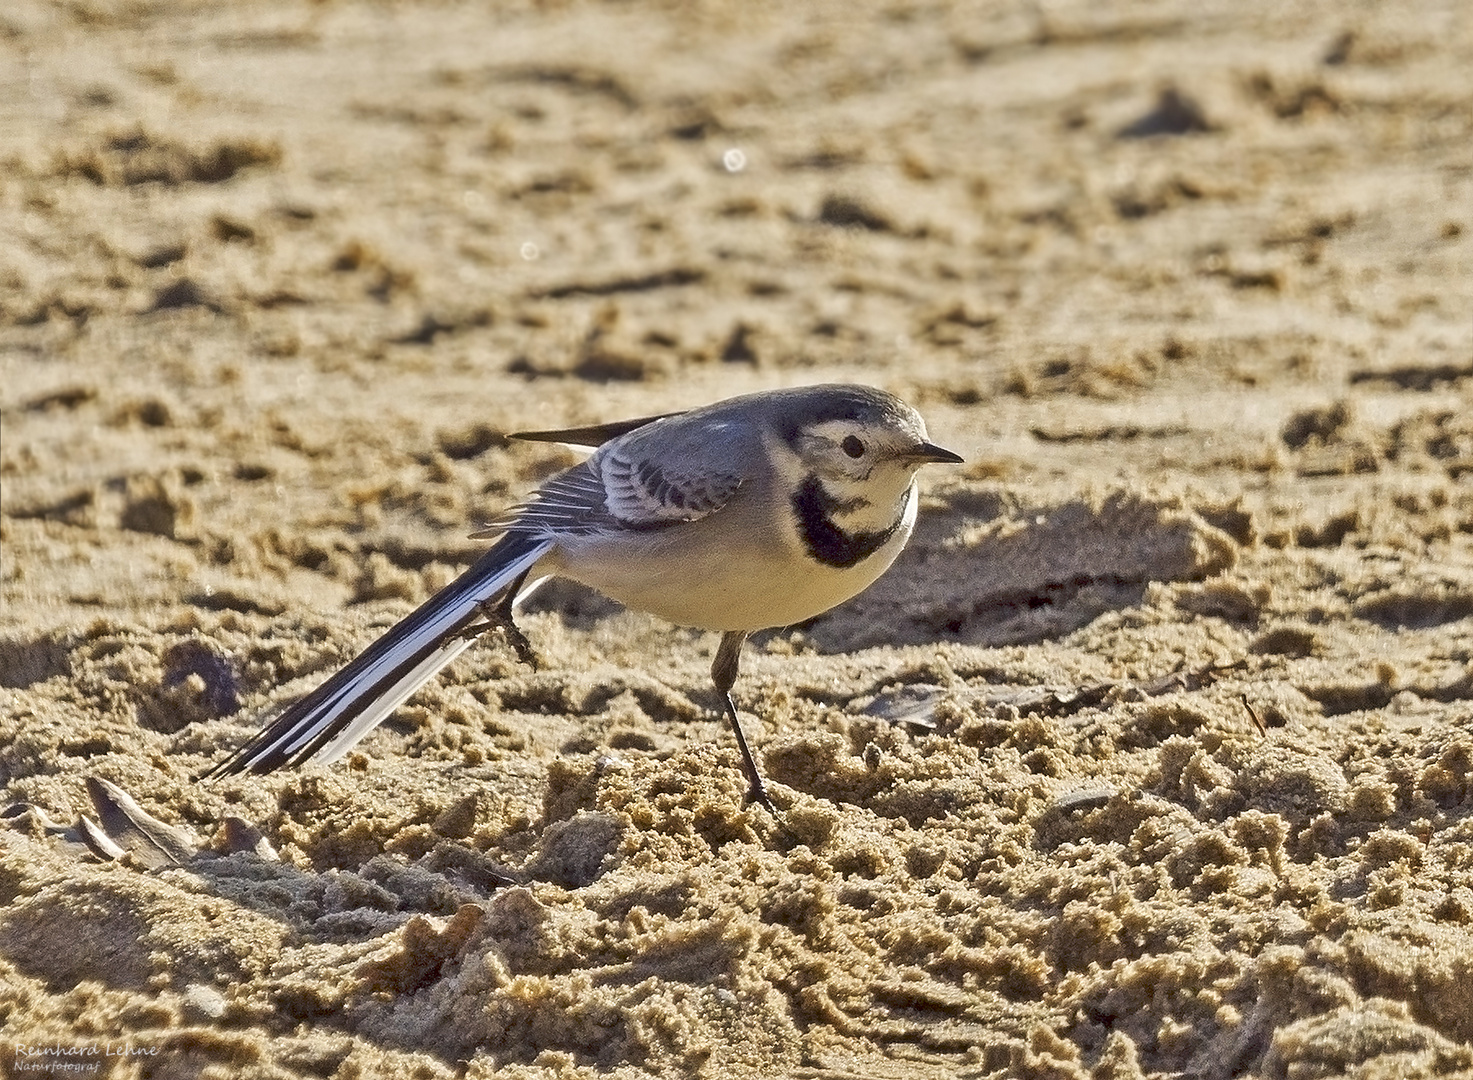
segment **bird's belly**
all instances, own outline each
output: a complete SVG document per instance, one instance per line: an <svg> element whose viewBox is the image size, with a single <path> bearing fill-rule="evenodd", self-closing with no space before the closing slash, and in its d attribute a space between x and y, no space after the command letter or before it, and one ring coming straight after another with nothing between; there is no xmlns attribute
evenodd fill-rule
<svg viewBox="0 0 1473 1080"><path fill-rule="evenodd" d="M702 528L706 520L643 536L633 543L627 534L612 543L592 536L569 538L559 543L555 572L587 585L630 608L649 612L679 625L720 631L750 631L793 624L815 617L863 591L888 568L905 543L910 528L899 530L883 547L852 567L828 567L797 553L775 537L738 537Z"/></svg>

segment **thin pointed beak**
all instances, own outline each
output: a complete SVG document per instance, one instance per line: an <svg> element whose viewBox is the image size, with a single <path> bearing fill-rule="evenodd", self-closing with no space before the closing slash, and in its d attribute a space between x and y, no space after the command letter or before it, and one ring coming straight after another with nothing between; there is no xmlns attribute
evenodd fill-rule
<svg viewBox="0 0 1473 1080"><path fill-rule="evenodd" d="M923 442L917 446L909 453L908 457L919 464L932 463L942 463L959 464L964 463L964 459L955 453L930 442Z"/></svg>

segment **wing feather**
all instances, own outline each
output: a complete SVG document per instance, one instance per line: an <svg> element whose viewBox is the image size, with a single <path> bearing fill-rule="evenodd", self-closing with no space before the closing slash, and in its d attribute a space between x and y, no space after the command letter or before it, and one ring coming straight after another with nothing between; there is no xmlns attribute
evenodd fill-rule
<svg viewBox="0 0 1473 1080"><path fill-rule="evenodd" d="M474 539L492 538L515 526L532 534L584 533L600 528L600 518L607 524L606 492L598 473L591 468L593 459L589 459L549 479L524 502L510 507L480 530L471 534Z"/></svg>
<svg viewBox="0 0 1473 1080"><path fill-rule="evenodd" d="M598 445L591 458L545 481L526 501L507 510L471 536L478 538L492 537L513 529L540 536L581 535L612 529L656 529L703 518L723 508L742 486L754 454L763 451L751 427L737 422L687 421L690 414L673 413L595 427L526 433L515 437Z"/></svg>
<svg viewBox="0 0 1473 1080"><path fill-rule="evenodd" d="M507 437L518 440L560 443L570 446L588 448L597 447L656 421L679 415L681 413L669 413L577 428L512 433Z"/></svg>
<svg viewBox="0 0 1473 1080"><path fill-rule="evenodd" d="M643 448L620 438L603 446L589 459L549 479L523 503L513 506L471 535L478 540L497 536L513 528L534 535L578 535L614 528L650 529L696 520L722 508L741 485L743 477L733 469L702 469L680 460L659 461L631 451Z"/></svg>
<svg viewBox="0 0 1473 1080"><path fill-rule="evenodd" d="M598 468L604 480L609 512L625 524L641 527L693 521L711 514L725 505L741 485L743 477L733 469L690 468L689 462L669 457L658 460L633 452L641 447L616 442L603 450L589 462Z"/></svg>

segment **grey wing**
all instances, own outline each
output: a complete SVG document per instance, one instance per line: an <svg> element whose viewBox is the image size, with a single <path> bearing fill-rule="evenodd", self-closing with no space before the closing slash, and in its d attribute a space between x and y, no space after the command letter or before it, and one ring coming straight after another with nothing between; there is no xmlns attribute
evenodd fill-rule
<svg viewBox="0 0 1473 1080"><path fill-rule="evenodd" d="M599 471L609 512L626 526L649 527L697 520L722 508L744 483L753 463L751 433L730 424L716 424L677 416L639 429L602 447L587 463Z"/></svg>
<svg viewBox="0 0 1473 1080"><path fill-rule="evenodd" d="M589 459L549 479L526 502L513 507L472 536L483 539L514 530L535 534L580 534L615 528L656 528L699 519L723 507L743 484L752 456L741 451L750 441L750 434L725 425L696 424L677 414L648 423L603 444Z"/></svg>
<svg viewBox="0 0 1473 1080"><path fill-rule="evenodd" d="M514 529L533 534L583 533L597 530L609 523L606 494L603 482L590 459L548 479L527 501L511 507L470 537L477 539L491 538Z"/></svg>
<svg viewBox="0 0 1473 1080"><path fill-rule="evenodd" d="M668 413L605 424L578 428L510 433L508 437L516 440L560 443L565 445L582 448L593 448L652 423L680 413Z"/></svg>

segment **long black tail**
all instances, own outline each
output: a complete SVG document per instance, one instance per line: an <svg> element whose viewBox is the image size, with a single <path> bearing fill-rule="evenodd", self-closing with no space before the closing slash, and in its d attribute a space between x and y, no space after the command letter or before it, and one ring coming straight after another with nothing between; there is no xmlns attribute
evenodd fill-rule
<svg viewBox="0 0 1473 1080"><path fill-rule="evenodd" d="M361 654L305 696L290 706L234 755L202 774L202 779L246 772L263 773L308 762L329 763L343 756L425 682L468 647L475 635L463 633L483 616L483 607L517 585L530 569L553 545L552 541L509 532L467 571L376 640Z"/></svg>

